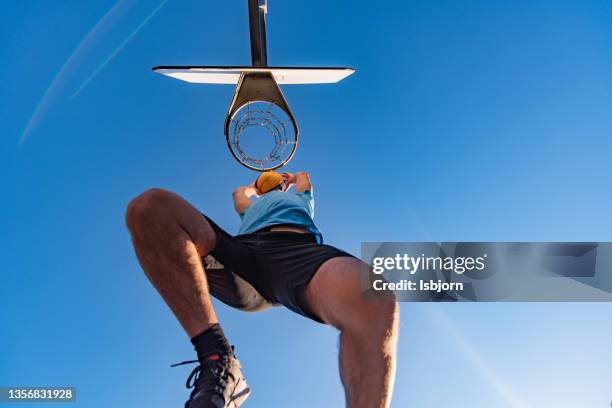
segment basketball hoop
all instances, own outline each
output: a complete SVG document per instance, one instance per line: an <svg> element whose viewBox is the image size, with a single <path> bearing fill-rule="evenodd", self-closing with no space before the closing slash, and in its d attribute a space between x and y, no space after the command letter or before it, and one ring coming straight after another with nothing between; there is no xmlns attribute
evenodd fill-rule
<svg viewBox="0 0 612 408"><path fill-rule="evenodd" d="M256 171L266 171L275 169L282 166L290 160L295 152L297 145L299 131L295 119L276 82L271 74L266 72L243 73L238 82L225 122L225 130L226 140L231 153L242 165Z"/></svg>
<svg viewBox="0 0 612 408"><path fill-rule="evenodd" d="M251 101L239 108L230 120L229 132L226 136L229 149L233 156L243 165L253 170L260 171L272 170L282 166L289 161L295 152L297 145L297 131L288 115L274 103L265 101Z"/></svg>
<svg viewBox="0 0 612 408"><path fill-rule="evenodd" d="M252 66L160 66L153 68L155 72L192 83L219 84L237 84L231 104L225 120L225 130L226 142L233 157L244 166L255 171L264 171L276 169L287 163L293 156L296 150L299 132L296 121L278 85L303 84L337 83L353 73L355 69L344 67L280 67L268 66L265 22L268 9L266 0L247 0L248 5Z"/></svg>

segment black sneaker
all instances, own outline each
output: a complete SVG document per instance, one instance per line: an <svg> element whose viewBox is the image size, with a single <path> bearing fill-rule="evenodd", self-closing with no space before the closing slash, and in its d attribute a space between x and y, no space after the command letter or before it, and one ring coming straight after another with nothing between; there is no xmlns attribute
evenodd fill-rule
<svg viewBox="0 0 612 408"><path fill-rule="evenodd" d="M250 393L250 389L247 384L241 371L241 366L239 362L233 354L223 354L219 352L213 352L206 357L205 362L201 363L197 360L187 361L172 365L175 366L193 363L200 363L192 372L187 379L186 385L188 389L193 388L189 399L185 404L185 408L239 408L248 397Z"/></svg>

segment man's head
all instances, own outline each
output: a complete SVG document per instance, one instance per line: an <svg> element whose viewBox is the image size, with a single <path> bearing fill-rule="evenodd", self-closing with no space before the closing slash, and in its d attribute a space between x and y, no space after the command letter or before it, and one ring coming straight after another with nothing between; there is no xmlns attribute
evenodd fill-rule
<svg viewBox="0 0 612 408"><path fill-rule="evenodd" d="M274 190L284 191L285 184L285 180L283 176L277 172L271 171L266 171L261 174L255 181L254 185L257 190L260 194L264 194Z"/></svg>

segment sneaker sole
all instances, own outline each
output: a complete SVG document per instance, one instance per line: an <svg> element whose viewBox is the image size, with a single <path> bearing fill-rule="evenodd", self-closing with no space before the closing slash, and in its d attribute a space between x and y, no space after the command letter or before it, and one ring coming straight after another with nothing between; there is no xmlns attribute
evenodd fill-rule
<svg viewBox="0 0 612 408"><path fill-rule="evenodd" d="M232 396L226 408L239 408L249 396L251 391L246 382L242 377L238 382L232 394Z"/></svg>

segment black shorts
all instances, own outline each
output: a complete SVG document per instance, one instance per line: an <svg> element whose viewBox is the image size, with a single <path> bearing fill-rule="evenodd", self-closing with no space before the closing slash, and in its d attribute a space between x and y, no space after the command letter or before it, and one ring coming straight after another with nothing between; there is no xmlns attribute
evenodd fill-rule
<svg viewBox="0 0 612 408"><path fill-rule="evenodd" d="M318 243L314 234L283 231L256 232L233 237L207 217L206 218L216 234L217 243L210 256L203 259L210 291L215 298L232 307L247 311L260 311L272 306L283 305L295 312L317 321L322 322L304 303L302 296L304 288L314 276L317 270L326 260L336 257L351 257L353 256L334 247Z"/></svg>

